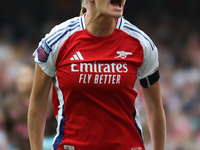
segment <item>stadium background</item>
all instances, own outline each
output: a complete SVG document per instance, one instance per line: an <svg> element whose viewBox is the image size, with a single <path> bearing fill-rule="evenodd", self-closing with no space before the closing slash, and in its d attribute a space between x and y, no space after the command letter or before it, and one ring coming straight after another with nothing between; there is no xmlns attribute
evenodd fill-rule
<svg viewBox="0 0 200 150"><path fill-rule="evenodd" d="M125 8L124 17L144 31L151 37L158 48L159 52L161 83L163 101L166 114L167 126L167 135L166 150L199 150L200 146L200 52L200 0L127 0ZM28 136L26 122L26 116L31 85L34 65L32 54L41 38L54 26L68 19L79 15L80 8L80 4L79 0L36 0L32 1L20 0L1 0L0 3L0 150L28 150ZM145 106L141 88L138 83L138 88L139 96L137 100L137 105L139 109L144 132L144 139L147 150L151 150L151 146L145 112ZM50 143L55 130L55 120L51 111L52 107L50 104L47 115L47 127L45 133L45 142L44 149L48 149Z"/></svg>

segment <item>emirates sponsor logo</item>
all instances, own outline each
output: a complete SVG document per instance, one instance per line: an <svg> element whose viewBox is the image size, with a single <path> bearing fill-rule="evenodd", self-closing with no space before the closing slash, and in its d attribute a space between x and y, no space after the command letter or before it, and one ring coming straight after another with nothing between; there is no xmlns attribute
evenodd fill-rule
<svg viewBox="0 0 200 150"><path fill-rule="evenodd" d="M121 76L121 75L117 74L119 75L108 74L110 75L104 74L95 74L93 78L93 80L92 80L91 80L93 75L91 74L80 74L79 81L79 83L88 84L93 83L90 81L93 81L94 84L120 84Z"/></svg>
<svg viewBox="0 0 200 150"><path fill-rule="evenodd" d="M92 84L90 83L97 84L120 84L121 82L121 75L122 73L126 73L128 72L128 68L126 63L114 63L116 62L108 63L99 63L93 62L95 63L72 63L71 66L71 72L76 73L80 73L80 75L78 81L79 83L86 84ZM78 60L85 60L79 50L70 58L71 61ZM122 51L118 51L119 56L115 58L117 58L122 57L120 58L124 59L128 56L126 55L132 55L132 53L130 53Z"/></svg>
<svg viewBox="0 0 200 150"><path fill-rule="evenodd" d="M97 73L127 73L128 71L127 65L125 62L124 64L118 63L114 63L114 62L110 64L106 63L105 64L103 63L82 63L78 64L72 63L71 66L71 71L74 72L87 72L94 73L92 72Z"/></svg>
<svg viewBox="0 0 200 150"><path fill-rule="evenodd" d="M128 68L126 63L114 63L114 62L109 64L107 63L97 63L93 62L95 63L77 63L79 64L72 63L71 66L71 72L75 72L79 73L80 71L79 81L78 81L79 83L88 84L92 83L95 84L120 84L121 82L121 75L122 73L126 73L128 72Z"/></svg>

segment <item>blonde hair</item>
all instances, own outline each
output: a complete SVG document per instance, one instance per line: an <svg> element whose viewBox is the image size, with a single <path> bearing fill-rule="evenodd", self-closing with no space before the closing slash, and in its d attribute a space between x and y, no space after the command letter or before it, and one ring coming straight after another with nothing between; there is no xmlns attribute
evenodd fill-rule
<svg viewBox="0 0 200 150"><path fill-rule="evenodd" d="M83 8L87 8L87 0L81 0L81 7Z"/></svg>
<svg viewBox="0 0 200 150"><path fill-rule="evenodd" d="M82 16L85 12L86 14L87 8L87 0L81 0L81 7L80 16Z"/></svg>

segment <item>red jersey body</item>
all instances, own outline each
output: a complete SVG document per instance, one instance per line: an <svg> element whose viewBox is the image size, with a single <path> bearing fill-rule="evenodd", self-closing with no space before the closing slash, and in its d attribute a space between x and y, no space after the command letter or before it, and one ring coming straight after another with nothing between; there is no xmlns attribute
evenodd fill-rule
<svg viewBox="0 0 200 150"><path fill-rule="evenodd" d="M53 83L54 83L53 99L54 113L58 122L57 133L54 139L52 149L55 150L115 150L145 150L142 135L142 129L139 120L139 115L135 107L135 100L137 93L134 89L135 83L137 79L141 79L153 73L158 66L157 49L147 35L124 19L119 17L117 27L111 35L104 37L97 37L90 34L85 27L84 16L71 19L54 28L41 42L38 48L35 52L35 60L47 75L54 77Z"/></svg>

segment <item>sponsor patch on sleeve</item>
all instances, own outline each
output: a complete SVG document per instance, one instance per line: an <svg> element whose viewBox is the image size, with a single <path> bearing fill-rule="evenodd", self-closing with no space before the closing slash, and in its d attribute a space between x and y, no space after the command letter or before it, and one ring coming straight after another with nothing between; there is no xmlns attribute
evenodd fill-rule
<svg viewBox="0 0 200 150"><path fill-rule="evenodd" d="M49 55L52 50L44 43L43 43L38 47L37 51L38 55L38 60L42 62L47 62Z"/></svg>
<svg viewBox="0 0 200 150"><path fill-rule="evenodd" d="M75 150L75 147L73 146L68 145L64 145L64 149L67 150Z"/></svg>

